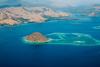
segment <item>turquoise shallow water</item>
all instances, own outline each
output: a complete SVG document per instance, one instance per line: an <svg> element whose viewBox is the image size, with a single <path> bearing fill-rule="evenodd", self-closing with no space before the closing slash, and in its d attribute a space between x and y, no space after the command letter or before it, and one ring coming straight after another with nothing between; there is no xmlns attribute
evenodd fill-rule
<svg viewBox="0 0 100 67"><path fill-rule="evenodd" d="M73 66L80 67L85 66L94 67L97 65L99 65L100 67L99 61L100 63L100 47L98 42L96 42L100 40L100 29L95 29L94 27L100 25L100 21L99 17L95 18L84 17L80 17L80 20L54 20L48 21L44 23L39 24L33 23L23 24L15 26L0 26L0 65L4 67L23 67L21 66L28 67L51 67L55 66L62 67L60 66L64 67L68 66L73 67ZM59 36L56 35L60 35L61 35L61 39L62 37L65 39L70 43L66 43L63 41L52 42L51 44L45 44L42 46L31 44L23 42L23 37L32 33L34 32L40 32L47 36L55 39L59 39ZM81 44L79 40L82 40L82 42ZM86 45L84 46L79 46L81 45ZM55 32L56 34L55 36L54 34ZM62 36L61 34L62 32L63 34ZM57 44L62 43L59 45ZM81 37L78 36L81 35ZM53 35L51 36L52 33ZM62 44L64 43L65 45ZM57 34L58 32L59 34ZM85 40L85 44L84 42ZM56 46L55 44L56 42ZM69 44L71 43L71 45ZM77 63L76 61L77 59ZM65 35L66 34L68 35ZM91 45L93 46L90 46Z"/></svg>

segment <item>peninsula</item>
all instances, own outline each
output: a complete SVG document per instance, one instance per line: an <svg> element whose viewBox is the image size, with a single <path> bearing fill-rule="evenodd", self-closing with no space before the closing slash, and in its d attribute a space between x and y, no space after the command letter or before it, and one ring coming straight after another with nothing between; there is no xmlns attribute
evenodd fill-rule
<svg viewBox="0 0 100 67"><path fill-rule="evenodd" d="M9 7L7 8L0 8L0 24L6 24L11 25L20 24L26 22L30 22L41 23L46 20L47 20L49 19L45 17L58 17L56 18L61 17L69 16L69 14L68 13L56 11L50 8L44 7L29 7L31 8L25 7Z"/></svg>

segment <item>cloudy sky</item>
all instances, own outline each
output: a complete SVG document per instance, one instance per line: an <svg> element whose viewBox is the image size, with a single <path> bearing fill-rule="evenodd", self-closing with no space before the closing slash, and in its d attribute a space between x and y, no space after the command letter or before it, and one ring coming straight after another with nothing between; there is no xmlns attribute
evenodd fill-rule
<svg viewBox="0 0 100 67"><path fill-rule="evenodd" d="M1 4L3 2L14 1L18 1L16 2L20 1L19 2L24 5L29 5L30 3L33 4L41 4L53 6L58 7L62 7L71 6L75 6L84 5L88 5L98 3L96 4L100 3L100 0L4 0L0 0Z"/></svg>
<svg viewBox="0 0 100 67"><path fill-rule="evenodd" d="M39 3L46 4L47 2L48 5L52 5L58 7L65 7L69 5L73 6L86 5L98 3L100 3L100 0L22 0L20 1L25 1L33 3Z"/></svg>

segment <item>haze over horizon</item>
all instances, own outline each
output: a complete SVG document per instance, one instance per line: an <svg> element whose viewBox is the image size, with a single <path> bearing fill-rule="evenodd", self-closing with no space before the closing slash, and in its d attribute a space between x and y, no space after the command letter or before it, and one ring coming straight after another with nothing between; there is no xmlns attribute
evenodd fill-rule
<svg viewBox="0 0 100 67"><path fill-rule="evenodd" d="M44 1L38 0L0 0L0 4L9 2L9 1L12 2L12 1L16 3L20 3L22 5L27 5L25 6L31 5L38 4L36 5L41 4L55 7L59 7L63 8L61 7L74 6L78 6L87 5L100 4L100 0L42 0ZM10 3L10 4L11 4L12 3Z"/></svg>

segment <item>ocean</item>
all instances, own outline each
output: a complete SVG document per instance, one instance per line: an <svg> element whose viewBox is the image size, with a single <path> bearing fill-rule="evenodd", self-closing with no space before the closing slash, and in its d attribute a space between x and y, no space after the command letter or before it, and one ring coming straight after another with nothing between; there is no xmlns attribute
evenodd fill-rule
<svg viewBox="0 0 100 67"><path fill-rule="evenodd" d="M86 44L85 46L81 46L81 44L77 45L73 43L71 44L59 44L61 45L55 44L57 45L49 44L37 45L26 43L23 41L23 37L30 34L34 32L40 32L44 34L45 35L53 33L70 33L68 34L74 33L87 34L93 38L93 40L100 40L100 17L94 17L96 18L88 17L79 17L78 16L79 20L53 20L47 21L43 23L38 24L36 23L30 23L18 25L13 26L9 26L5 25L6 26L0 26L0 67L100 67L100 44L92 43L94 44L88 45L88 43L84 43ZM92 42L91 40L89 43ZM86 39L88 39L87 37Z"/></svg>

